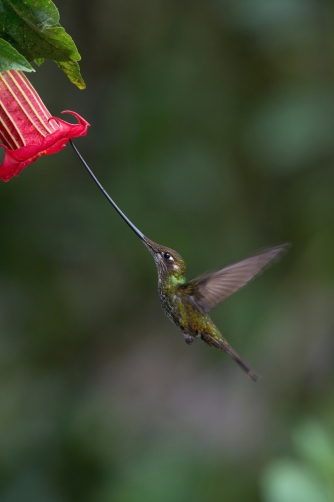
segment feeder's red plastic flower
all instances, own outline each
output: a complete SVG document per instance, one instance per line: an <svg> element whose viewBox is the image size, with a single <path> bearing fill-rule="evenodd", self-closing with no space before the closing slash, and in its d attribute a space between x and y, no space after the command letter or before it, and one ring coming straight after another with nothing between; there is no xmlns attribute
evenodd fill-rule
<svg viewBox="0 0 334 502"><path fill-rule="evenodd" d="M89 124L77 113L70 111L61 112L74 115L78 119L78 124L72 124L51 115L43 103L36 91L26 77L23 72L12 70L0 73L0 135L1 147L6 149L4 160L0 168L0 179L6 181L17 175L28 165L41 156L55 153L63 149L68 141L73 138L86 135Z"/></svg>

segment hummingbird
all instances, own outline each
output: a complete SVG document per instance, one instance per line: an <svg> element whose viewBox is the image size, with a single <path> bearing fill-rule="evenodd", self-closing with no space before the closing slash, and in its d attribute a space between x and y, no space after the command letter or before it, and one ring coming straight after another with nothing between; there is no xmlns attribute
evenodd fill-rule
<svg viewBox="0 0 334 502"><path fill-rule="evenodd" d="M145 236L127 217L116 204L100 183L72 141L70 140L73 148L88 172L102 192L118 213L140 239L152 255L155 262L158 274L158 290L162 307L168 317L182 332L185 342L190 345L197 339L201 340L206 344L229 354L253 381L257 381L259 377L231 346L223 336L210 317L209 312L219 303L241 288L257 274L271 261L285 250L288 244L278 245L246 259L216 271L198 276L191 280L187 280L185 276L186 266L185 262L178 252L172 249L156 243Z"/></svg>

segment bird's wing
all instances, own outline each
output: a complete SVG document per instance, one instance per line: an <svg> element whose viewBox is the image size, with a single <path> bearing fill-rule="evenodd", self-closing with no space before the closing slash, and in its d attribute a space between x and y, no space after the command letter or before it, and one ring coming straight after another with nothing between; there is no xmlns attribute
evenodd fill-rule
<svg viewBox="0 0 334 502"><path fill-rule="evenodd" d="M180 287L187 296L191 304L202 313L208 312L220 302L229 296L243 286L263 268L266 264L272 260L285 249L288 245L281 245L269 249L257 255L212 273L199 276L188 282Z"/></svg>

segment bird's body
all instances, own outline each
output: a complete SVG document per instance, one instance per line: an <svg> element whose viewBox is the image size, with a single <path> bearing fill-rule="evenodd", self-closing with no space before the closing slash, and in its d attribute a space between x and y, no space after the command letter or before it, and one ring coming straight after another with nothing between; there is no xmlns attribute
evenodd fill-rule
<svg viewBox="0 0 334 502"><path fill-rule="evenodd" d="M197 338L206 333L218 338L221 334L212 321L208 314L202 313L195 309L189 301L188 296L184 287L187 283L185 277L176 278L170 274L165 280L159 279L158 284L158 291L160 298L162 307L168 317L176 326L180 328L185 337L187 343L189 344Z"/></svg>
<svg viewBox="0 0 334 502"><path fill-rule="evenodd" d="M158 289L162 307L168 317L182 332L187 345L193 343L196 339L200 339L211 346L215 346L222 349L218 342L227 343L218 329L208 314L202 313L195 309L189 301L187 294L181 286L182 284L177 285L173 284L172 286L166 284Z"/></svg>
<svg viewBox="0 0 334 502"><path fill-rule="evenodd" d="M163 309L170 320L181 329L186 343L190 345L198 338L208 345L229 353L242 367L253 380L257 380L257 375L235 352L225 339L208 314L201 312L192 305L186 292L184 287L185 281L178 284L173 281L167 281L167 284L158 287L158 291Z"/></svg>
<svg viewBox="0 0 334 502"><path fill-rule="evenodd" d="M258 273L264 267L286 248L286 244L269 249L242 261L212 273L206 274L187 281L185 275L186 266L184 260L176 251L158 244L150 240L140 231L133 224L118 207L99 182L72 142L73 147L88 171L101 190L119 214L142 241L153 256L158 271L158 289L163 309L170 320L181 329L186 343L190 344L198 338L207 344L231 355L250 378L256 381L258 376L231 347L211 319L207 313L219 303L243 286Z"/></svg>

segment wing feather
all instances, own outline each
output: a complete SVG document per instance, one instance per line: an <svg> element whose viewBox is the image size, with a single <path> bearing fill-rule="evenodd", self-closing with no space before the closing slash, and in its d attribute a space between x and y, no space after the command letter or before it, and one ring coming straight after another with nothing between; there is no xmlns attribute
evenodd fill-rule
<svg viewBox="0 0 334 502"><path fill-rule="evenodd" d="M287 246L286 244L271 248L261 253L242 261L224 268L215 272L196 277L181 287L188 296L189 300L193 306L203 313L209 312L213 308L220 302L232 294L243 286L257 274L272 260L285 250Z"/></svg>

